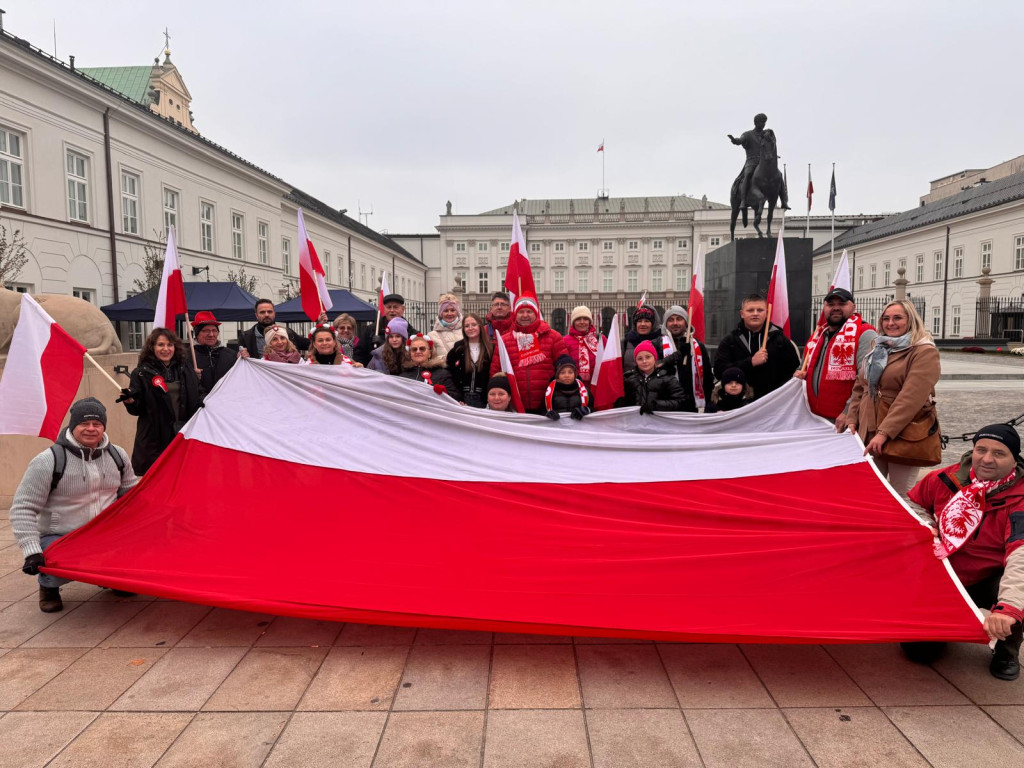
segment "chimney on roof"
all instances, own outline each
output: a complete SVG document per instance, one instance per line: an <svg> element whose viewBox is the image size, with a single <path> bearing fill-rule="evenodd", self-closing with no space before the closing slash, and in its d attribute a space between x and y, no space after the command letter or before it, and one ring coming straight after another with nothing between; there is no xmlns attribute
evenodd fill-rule
<svg viewBox="0 0 1024 768"><path fill-rule="evenodd" d="M69 55L69 64L71 71L75 72L75 56L73 55Z"/></svg>

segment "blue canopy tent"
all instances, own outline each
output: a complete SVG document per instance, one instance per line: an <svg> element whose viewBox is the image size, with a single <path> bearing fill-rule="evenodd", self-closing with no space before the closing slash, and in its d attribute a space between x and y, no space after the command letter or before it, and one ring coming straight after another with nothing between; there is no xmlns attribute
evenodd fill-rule
<svg viewBox="0 0 1024 768"><path fill-rule="evenodd" d="M333 305L332 309L328 310L328 317L332 320L341 314L349 314L357 321L374 321L377 313L376 307L356 297L348 291L343 289L333 289L329 291ZM297 297L275 307L277 321L284 323L296 323L309 322L309 319L302 310L301 297Z"/></svg>
<svg viewBox="0 0 1024 768"><path fill-rule="evenodd" d="M194 318L196 313L203 310L212 312L219 321L247 321L254 320L254 305L257 298L243 289L234 282L185 282L186 300L190 315ZM119 302L100 308L111 321L153 322L156 304L159 292L159 286L155 286L146 291Z"/></svg>

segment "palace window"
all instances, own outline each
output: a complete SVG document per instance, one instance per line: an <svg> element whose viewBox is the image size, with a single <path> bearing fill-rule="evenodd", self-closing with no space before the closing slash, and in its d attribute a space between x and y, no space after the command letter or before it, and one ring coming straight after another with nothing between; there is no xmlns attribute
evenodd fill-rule
<svg viewBox="0 0 1024 768"><path fill-rule="evenodd" d="M66 154L66 169L68 196L68 211L70 220L88 222L88 194L87 190L88 184L88 160L85 156L73 151L68 150Z"/></svg>
<svg viewBox="0 0 1024 768"><path fill-rule="evenodd" d="M954 261L953 278L959 278L963 277L964 267L963 247L956 247L954 250Z"/></svg>
<svg viewBox="0 0 1024 768"><path fill-rule="evenodd" d="M606 270L602 272L602 291L607 292L611 292L615 289L613 287L614 281L614 272L610 270Z"/></svg>
<svg viewBox="0 0 1024 768"><path fill-rule="evenodd" d="M688 239L677 239L676 244L676 249L686 249L688 246Z"/></svg>
<svg viewBox="0 0 1024 768"><path fill-rule="evenodd" d="M285 275L291 274L291 246L289 238L282 238L281 251L282 249L282 268Z"/></svg>
<svg viewBox="0 0 1024 768"><path fill-rule="evenodd" d="M122 228L123 233L139 234L139 221L138 217L139 201L139 177L135 174L123 171L121 175Z"/></svg>
<svg viewBox="0 0 1024 768"><path fill-rule="evenodd" d="M918 254L916 258L916 282L920 283L924 281L924 254Z"/></svg>
<svg viewBox="0 0 1024 768"><path fill-rule="evenodd" d="M688 272L686 268L679 267L675 269L675 292L687 291L690 286L688 284Z"/></svg>
<svg viewBox="0 0 1024 768"><path fill-rule="evenodd" d="M0 127L0 205L19 207L24 207L23 178L23 143L21 135Z"/></svg>
<svg viewBox="0 0 1024 768"><path fill-rule="evenodd" d="M932 328L932 332L933 336L938 336L941 332L941 307L933 307Z"/></svg>
<svg viewBox="0 0 1024 768"><path fill-rule="evenodd" d="M487 252L489 248L488 242L477 242L477 251L481 253Z"/></svg>
<svg viewBox="0 0 1024 768"><path fill-rule="evenodd" d="M863 266L857 267L857 272L858 290L864 289L864 270Z"/></svg>
<svg viewBox="0 0 1024 768"><path fill-rule="evenodd" d="M233 258L240 259L244 259L244 216L237 213L231 213L232 254Z"/></svg>
<svg viewBox="0 0 1024 768"><path fill-rule="evenodd" d="M200 240L201 250L206 253L214 253L214 231L215 209L214 204L203 201L200 201Z"/></svg>
<svg viewBox="0 0 1024 768"><path fill-rule="evenodd" d="M715 248L721 246L721 237L716 236L709 238L709 247Z"/></svg>
<svg viewBox="0 0 1024 768"><path fill-rule="evenodd" d="M992 241L987 241L982 243L981 244L981 269L991 269L992 251Z"/></svg>
<svg viewBox="0 0 1024 768"><path fill-rule="evenodd" d="M79 288L73 288L72 295L76 298L84 300L90 303L94 303L95 291L91 289Z"/></svg>
<svg viewBox="0 0 1024 768"><path fill-rule="evenodd" d="M664 290L663 269L652 269L650 272L650 288L652 292L660 292Z"/></svg>
<svg viewBox="0 0 1024 768"><path fill-rule="evenodd" d="M614 241L603 241L602 246L603 251L614 251Z"/></svg>
<svg viewBox="0 0 1024 768"><path fill-rule="evenodd" d="M634 251L639 249L639 240L628 240L628 250Z"/></svg>
<svg viewBox="0 0 1024 768"><path fill-rule="evenodd" d="M266 222L258 221L257 226L257 233L258 255L259 263L265 265L269 263L269 224Z"/></svg>
<svg viewBox="0 0 1024 768"><path fill-rule="evenodd" d="M890 262L883 262L883 287L886 287L890 285L891 273L890 266Z"/></svg>
<svg viewBox="0 0 1024 768"><path fill-rule="evenodd" d="M510 251L510 242L505 241L500 243L500 250L506 253Z"/></svg>
<svg viewBox="0 0 1024 768"><path fill-rule="evenodd" d="M565 292L565 270L558 270L553 273L553 290L556 292Z"/></svg>
<svg viewBox="0 0 1024 768"><path fill-rule="evenodd" d="M659 239L652 240L652 250L664 250L664 241Z"/></svg>
<svg viewBox="0 0 1024 768"><path fill-rule="evenodd" d="M457 242L459 243L455 243L455 252L460 253L466 252L466 243L462 242Z"/></svg>
<svg viewBox="0 0 1024 768"><path fill-rule="evenodd" d="M934 252L933 279L937 281L943 279L943 252L941 251Z"/></svg>
<svg viewBox="0 0 1024 768"><path fill-rule="evenodd" d="M590 270L587 269L577 270L577 292L581 293L590 292Z"/></svg>
<svg viewBox="0 0 1024 768"><path fill-rule="evenodd" d="M533 242L535 243L530 243L530 252L537 253L541 252L541 243L537 242Z"/></svg>
<svg viewBox="0 0 1024 768"><path fill-rule="evenodd" d="M1024 270L1024 236L1015 236L1014 257L1014 270L1017 271Z"/></svg>
<svg viewBox="0 0 1024 768"><path fill-rule="evenodd" d="M630 292L634 292L638 291L638 282L639 272L636 268L627 270L626 290Z"/></svg>
<svg viewBox="0 0 1024 768"><path fill-rule="evenodd" d="M578 252L589 252L589 242L583 242L578 242L576 246Z"/></svg>
<svg viewBox="0 0 1024 768"><path fill-rule="evenodd" d="M478 274L478 293L485 293L489 292L489 271L480 271Z"/></svg>
<svg viewBox="0 0 1024 768"><path fill-rule="evenodd" d="M172 227L176 230L176 236L181 234L177 232L177 215L179 208L179 192L164 187L163 194L164 222L164 229L165 233L169 233ZM181 240L180 236L176 240Z"/></svg>
<svg viewBox="0 0 1024 768"><path fill-rule="evenodd" d="M561 253L565 251L565 242L555 242L554 245L554 252Z"/></svg>
<svg viewBox="0 0 1024 768"><path fill-rule="evenodd" d="M877 288L877 264L871 264L869 272L870 278L870 288Z"/></svg>
<svg viewBox="0 0 1024 768"><path fill-rule="evenodd" d="M951 335L957 337L961 335L961 308L958 304L951 307Z"/></svg>

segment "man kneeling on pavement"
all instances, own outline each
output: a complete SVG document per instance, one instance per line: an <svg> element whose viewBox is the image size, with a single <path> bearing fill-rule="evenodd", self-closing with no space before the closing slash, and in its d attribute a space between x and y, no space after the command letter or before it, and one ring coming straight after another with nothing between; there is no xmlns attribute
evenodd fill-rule
<svg viewBox="0 0 1024 768"><path fill-rule="evenodd" d="M40 609L47 613L63 610L59 587L70 580L39 572L46 563L43 552L62 536L82 526L134 486L138 481L125 450L109 442L106 432L107 416L105 406L90 396L71 405L69 426L61 432L54 446L38 454L30 463L16 491L10 511L10 523L25 560L22 570L29 575L38 575Z"/></svg>
<svg viewBox="0 0 1024 768"><path fill-rule="evenodd" d="M935 555L947 559L977 607L992 610L983 627L996 644L990 666L991 675L1004 680L1016 680L1020 671L1019 661L1024 615L1024 461L1021 457L1021 440L1014 428L1006 424L985 426L974 435L974 449L964 454L959 463L930 473L908 492L912 508L929 522L937 538ZM943 643L903 643L907 656L914 661L930 663L938 657L944 647Z"/></svg>

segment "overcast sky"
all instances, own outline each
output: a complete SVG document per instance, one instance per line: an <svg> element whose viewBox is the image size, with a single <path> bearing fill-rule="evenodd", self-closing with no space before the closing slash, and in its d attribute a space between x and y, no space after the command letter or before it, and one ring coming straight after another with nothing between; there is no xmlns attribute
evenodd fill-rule
<svg viewBox="0 0 1024 768"><path fill-rule="evenodd" d="M725 203L744 156L725 136L752 128L752 115L763 110L777 135L796 213L804 212L807 164L811 163L817 192L812 213L826 214L830 164L836 162L837 213L895 212L913 207L932 179L969 167L984 168L1024 153L1019 34L1024 25L1022 0L971 2L717 2L486 2L339 2L296 0L288 2L3 0L5 29L52 53L55 21L58 57L83 67L149 64L162 49L164 27L170 28L172 57L193 96L192 108L201 134L337 208L373 210L370 226L395 233L433 231L448 199L457 213L476 213L524 198L592 197L601 186L601 140L606 144L607 186L612 196L694 195Z"/></svg>

